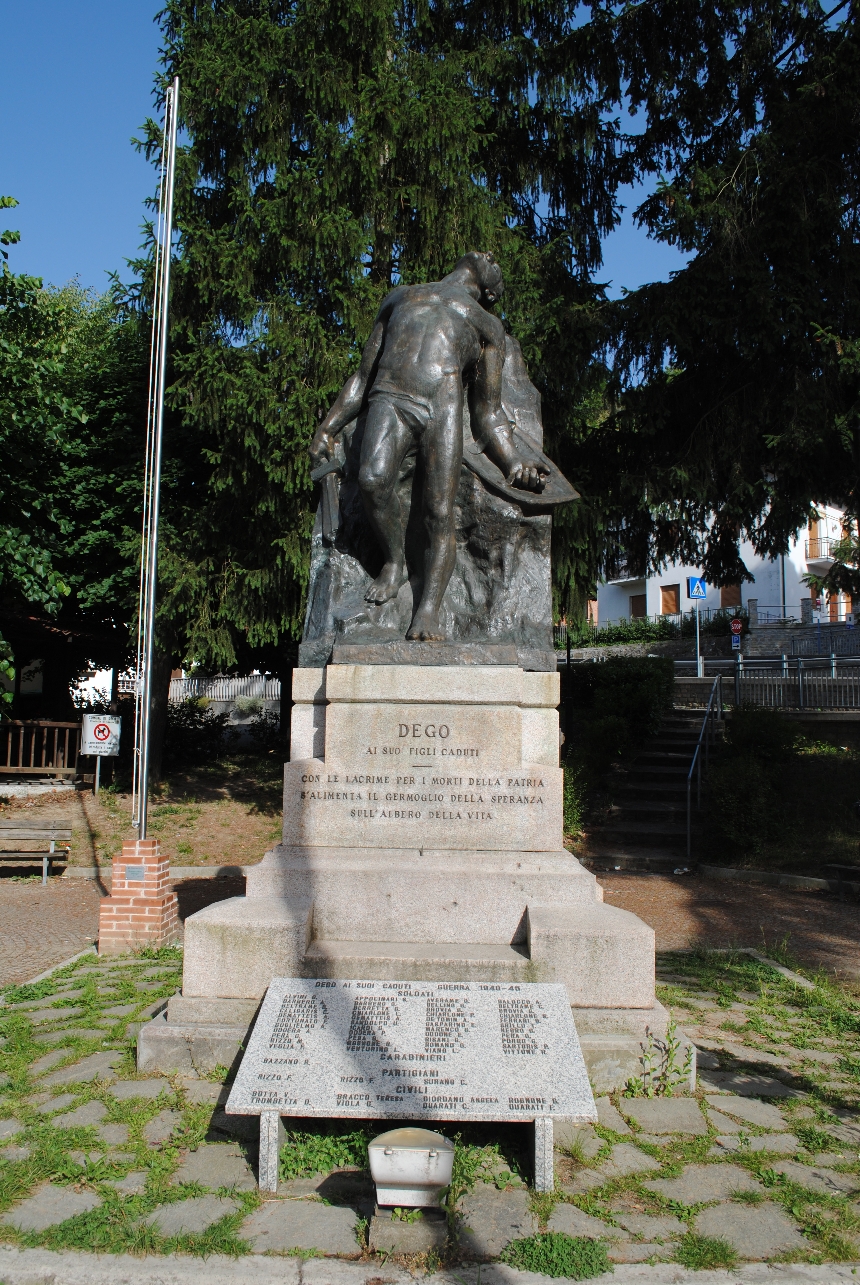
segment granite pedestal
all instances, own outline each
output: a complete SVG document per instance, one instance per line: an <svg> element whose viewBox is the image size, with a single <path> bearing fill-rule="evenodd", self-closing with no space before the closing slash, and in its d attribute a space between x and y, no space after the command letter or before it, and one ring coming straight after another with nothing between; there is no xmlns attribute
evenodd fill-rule
<svg viewBox="0 0 860 1285"><path fill-rule="evenodd" d="M562 845L562 772L559 766L558 674L501 666L332 664L326 669L294 670L291 759L285 766L283 841L246 871L246 896L217 903L186 919L183 997L139 1034L138 1059L141 1069L202 1068L224 1061L232 1040L237 1050L272 977L551 982L565 985L592 1082L603 1093L641 1072L641 1050L649 1032L658 1040L666 1034L667 1014L654 998L654 931L631 913L603 903L601 886Z"/></svg>

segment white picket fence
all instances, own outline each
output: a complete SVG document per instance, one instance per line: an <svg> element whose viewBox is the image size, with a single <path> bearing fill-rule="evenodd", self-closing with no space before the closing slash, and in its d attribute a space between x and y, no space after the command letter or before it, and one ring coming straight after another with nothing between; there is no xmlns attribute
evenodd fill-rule
<svg viewBox="0 0 860 1285"><path fill-rule="evenodd" d="M264 675L252 675L243 677L189 677L170 680L169 699L171 703L180 703L188 699L205 697L209 700L230 703L238 697L251 697L266 700L280 701L281 693L281 684L279 679Z"/></svg>

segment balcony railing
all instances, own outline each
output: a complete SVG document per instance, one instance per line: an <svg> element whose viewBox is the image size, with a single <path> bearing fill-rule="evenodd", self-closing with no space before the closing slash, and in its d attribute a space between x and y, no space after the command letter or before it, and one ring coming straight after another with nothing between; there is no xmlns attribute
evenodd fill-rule
<svg viewBox="0 0 860 1285"><path fill-rule="evenodd" d="M830 537L817 537L809 539L805 542L805 556L807 560L817 560L831 557L831 547L838 542Z"/></svg>

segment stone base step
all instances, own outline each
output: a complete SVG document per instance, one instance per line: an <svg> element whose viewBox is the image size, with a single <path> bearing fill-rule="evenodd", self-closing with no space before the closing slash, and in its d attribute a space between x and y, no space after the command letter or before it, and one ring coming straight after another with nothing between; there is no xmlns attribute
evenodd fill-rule
<svg viewBox="0 0 860 1285"><path fill-rule="evenodd" d="M695 860L688 861L684 850L673 850L667 847L639 848L633 845L608 845L604 847L592 847L587 856L580 858L584 866L596 872L635 871L650 873L670 873L679 868L688 868L693 873L697 867Z"/></svg>
<svg viewBox="0 0 860 1285"><path fill-rule="evenodd" d="M492 981L524 980L531 963L526 945L454 943L418 943L341 941L317 939L308 946L304 956L306 976L347 979L358 977L370 980L386 979L442 981L450 980Z"/></svg>

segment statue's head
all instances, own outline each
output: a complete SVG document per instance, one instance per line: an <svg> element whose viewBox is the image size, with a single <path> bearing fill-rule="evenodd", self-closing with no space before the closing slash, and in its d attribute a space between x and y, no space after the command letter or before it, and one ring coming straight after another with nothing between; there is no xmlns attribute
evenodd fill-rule
<svg viewBox="0 0 860 1285"><path fill-rule="evenodd" d="M491 307L501 298L504 288L502 271L494 255L488 252L470 251L458 260L454 272L467 268L481 290L480 302L486 307Z"/></svg>

